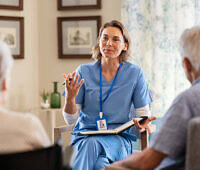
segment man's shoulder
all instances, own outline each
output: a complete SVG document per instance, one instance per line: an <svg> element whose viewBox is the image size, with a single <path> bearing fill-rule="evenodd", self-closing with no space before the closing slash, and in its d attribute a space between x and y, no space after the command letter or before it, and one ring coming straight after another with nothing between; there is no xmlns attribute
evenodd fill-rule
<svg viewBox="0 0 200 170"><path fill-rule="evenodd" d="M200 101L200 83L197 84L192 86L188 89L184 91L180 94L179 94L175 100L176 101L183 101L191 103L197 103L195 102Z"/></svg>
<svg viewBox="0 0 200 170"><path fill-rule="evenodd" d="M197 92L200 92L200 81L199 83L195 83L197 84L191 86L191 87L187 90L191 92L188 93L198 93L199 96L200 94Z"/></svg>

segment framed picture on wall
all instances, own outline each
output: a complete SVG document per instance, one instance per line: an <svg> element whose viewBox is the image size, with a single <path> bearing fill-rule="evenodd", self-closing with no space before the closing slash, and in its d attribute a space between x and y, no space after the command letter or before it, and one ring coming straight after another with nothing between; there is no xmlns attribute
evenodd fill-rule
<svg viewBox="0 0 200 170"><path fill-rule="evenodd" d="M60 17L57 19L58 29L58 52L59 58L90 58L91 56L92 47L96 44L99 28L100 30L101 22L101 16L86 16L82 17Z"/></svg>
<svg viewBox="0 0 200 170"><path fill-rule="evenodd" d="M0 0L0 9L4 9L15 10L23 10L23 0Z"/></svg>
<svg viewBox="0 0 200 170"><path fill-rule="evenodd" d="M16 59L24 58L24 18L22 17L16 17L4 16L0 16L0 39L7 43L11 49L13 57Z"/></svg>
<svg viewBox="0 0 200 170"><path fill-rule="evenodd" d="M73 10L88 9L100 9L101 7L101 0L57 0L58 11L59 10Z"/></svg>

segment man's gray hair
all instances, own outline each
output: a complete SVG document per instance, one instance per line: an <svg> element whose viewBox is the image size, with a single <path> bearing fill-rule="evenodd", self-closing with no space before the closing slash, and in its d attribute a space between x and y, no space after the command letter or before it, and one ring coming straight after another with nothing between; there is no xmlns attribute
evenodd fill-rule
<svg viewBox="0 0 200 170"><path fill-rule="evenodd" d="M200 26L196 26L189 29L186 29L182 34L180 40L180 48L181 56L183 57L187 57L190 61L195 70L195 71L200 72Z"/></svg>
<svg viewBox="0 0 200 170"><path fill-rule="evenodd" d="M10 77L10 74L9 76L13 63L13 58L11 54L11 51L7 44L1 40L0 41L0 92L2 89L2 85L4 77L5 79L6 77L8 81Z"/></svg>

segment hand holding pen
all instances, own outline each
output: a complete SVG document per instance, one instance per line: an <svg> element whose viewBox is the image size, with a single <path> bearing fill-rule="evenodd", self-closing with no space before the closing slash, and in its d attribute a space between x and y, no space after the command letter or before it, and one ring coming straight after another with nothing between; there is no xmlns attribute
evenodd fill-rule
<svg viewBox="0 0 200 170"><path fill-rule="evenodd" d="M65 80L62 84L64 87L66 83L65 84L66 80ZM69 84L72 80L72 79L70 76L69 80ZM68 77L66 75L66 74L63 74L64 78Z"/></svg>
<svg viewBox="0 0 200 170"><path fill-rule="evenodd" d="M65 85L67 92L67 99L70 100L74 100L78 93L78 92L84 81L84 79L80 79L82 80L78 83L78 80L80 76L79 74L76 75L76 73L76 72L71 73L73 74L70 73L66 75L67 74L63 74L63 76L65 79ZM75 74L76 76L75 78Z"/></svg>

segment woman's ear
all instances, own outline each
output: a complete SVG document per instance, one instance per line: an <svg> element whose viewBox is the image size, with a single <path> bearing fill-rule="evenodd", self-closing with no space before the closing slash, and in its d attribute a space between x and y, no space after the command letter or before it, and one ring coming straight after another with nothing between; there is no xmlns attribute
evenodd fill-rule
<svg viewBox="0 0 200 170"><path fill-rule="evenodd" d="M123 51L126 51L128 47L128 44L126 43L124 43L124 46Z"/></svg>

